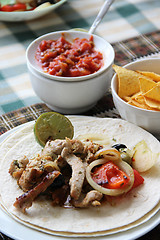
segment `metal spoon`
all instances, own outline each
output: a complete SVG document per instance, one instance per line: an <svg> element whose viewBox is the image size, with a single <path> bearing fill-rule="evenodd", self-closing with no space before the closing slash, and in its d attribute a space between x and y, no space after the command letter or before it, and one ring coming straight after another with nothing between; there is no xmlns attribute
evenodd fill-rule
<svg viewBox="0 0 160 240"><path fill-rule="evenodd" d="M106 0L102 6L99 13L98 14L92 25L89 30L88 33L92 34L92 32L93 34L95 30L105 15L108 11L110 7L114 1L115 0Z"/></svg>

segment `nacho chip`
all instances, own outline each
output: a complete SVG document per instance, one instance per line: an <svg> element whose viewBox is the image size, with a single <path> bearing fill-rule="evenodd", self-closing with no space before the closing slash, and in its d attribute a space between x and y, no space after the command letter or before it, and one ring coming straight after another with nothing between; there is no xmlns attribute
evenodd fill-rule
<svg viewBox="0 0 160 240"><path fill-rule="evenodd" d="M140 92L142 91L138 92L133 95L132 96L131 98L136 100L138 98L142 96L142 92Z"/></svg>
<svg viewBox="0 0 160 240"><path fill-rule="evenodd" d="M141 89L142 93L146 93L147 92L152 88L156 86L156 83L152 80L151 80L148 78L143 77L139 77L140 85L140 91Z"/></svg>
<svg viewBox="0 0 160 240"><path fill-rule="evenodd" d="M150 108L144 103L145 104L141 103L140 103L133 99L131 99L128 103L132 105L140 108L146 109Z"/></svg>
<svg viewBox="0 0 160 240"><path fill-rule="evenodd" d="M135 101L136 101L143 104L145 103L144 98L144 97L141 93L135 97Z"/></svg>
<svg viewBox="0 0 160 240"><path fill-rule="evenodd" d="M139 102L135 100L130 100L132 101L128 102L130 104L137 107L148 110L152 110L156 111L158 109L151 107L145 103L145 99L144 102Z"/></svg>
<svg viewBox="0 0 160 240"><path fill-rule="evenodd" d="M139 84L139 80L138 78L142 75L134 71L126 69L122 67L115 65L113 65L113 69L114 69L118 76L118 93L119 97L123 98L125 96L131 96L136 93L139 92L140 88Z"/></svg>
<svg viewBox="0 0 160 240"><path fill-rule="evenodd" d="M156 86L144 94L144 96L155 101L156 101L160 102L160 84L156 84Z"/></svg>
<svg viewBox="0 0 160 240"><path fill-rule="evenodd" d="M133 99L131 97L125 96L124 95L123 100L125 100L127 102L131 101Z"/></svg>
<svg viewBox="0 0 160 240"><path fill-rule="evenodd" d="M152 79L154 80L152 81L159 82L160 80L160 75L153 72L141 71L136 71L139 73L143 75Z"/></svg>
<svg viewBox="0 0 160 240"><path fill-rule="evenodd" d="M153 109L159 111L160 109L160 102L158 102L154 100L149 99L149 98L146 97L144 98L147 105Z"/></svg>

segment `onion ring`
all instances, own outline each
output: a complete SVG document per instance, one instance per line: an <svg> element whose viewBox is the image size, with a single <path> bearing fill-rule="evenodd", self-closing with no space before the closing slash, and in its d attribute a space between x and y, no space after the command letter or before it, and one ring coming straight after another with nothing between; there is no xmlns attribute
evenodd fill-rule
<svg viewBox="0 0 160 240"><path fill-rule="evenodd" d="M121 159L121 155L119 151L115 149L109 149L103 148L96 152L95 157L95 159L99 159L97 158L102 157L106 159L106 160L115 161L119 161Z"/></svg>
<svg viewBox="0 0 160 240"><path fill-rule="evenodd" d="M99 185L93 180L91 175L91 171L93 168L94 167L105 163L109 161L105 158L101 159L99 159L92 162L92 163L87 166L86 171L86 177L89 184L96 190L106 195L115 196L117 196L127 192L132 188L134 181L134 173L132 167L128 164L120 159L119 161L116 161L116 165L122 170L130 177L130 181L129 182L125 188L115 189L108 189L103 187Z"/></svg>

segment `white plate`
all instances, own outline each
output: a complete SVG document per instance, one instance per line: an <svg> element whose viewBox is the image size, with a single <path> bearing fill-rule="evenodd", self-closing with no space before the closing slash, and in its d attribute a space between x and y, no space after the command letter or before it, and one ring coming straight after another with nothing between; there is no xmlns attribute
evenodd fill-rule
<svg viewBox="0 0 160 240"><path fill-rule="evenodd" d="M10 237L16 240L26 240L31 239L35 240L39 239L48 240L67 240L68 238L63 237L55 236L38 231L28 227L18 222L8 215L0 208L0 231ZM103 236L99 236L94 239L96 240L128 240L135 239L142 236L153 229L154 228L159 224L160 224L160 209L153 217L146 222L142 224L137 227L130 229L126 231L123 231L119 233ZM0 144L8 137L14 132L21 128L25 126L25 124L23 124L19 126L12 129L5 133L0 136ZM74 238L75 237L69 239L73 240L77 240L78 237ZM88 239L92 239L94 238L87 237L86 240ZM78 238L78 239L82 239L84 240L84 237L80 238Z"/></svg>
<svg viewBox="0 0 160 240"><path fill-rule="evenodd" d="M57 8L65 2L68 0L61 0L55 4L52 5L43 9L39 10L28 11L16 12L6 12L0 11L0 21L15 22L17 22L31 20L41 17L47 14L48 13L52 12L53 10Z"/></svg>

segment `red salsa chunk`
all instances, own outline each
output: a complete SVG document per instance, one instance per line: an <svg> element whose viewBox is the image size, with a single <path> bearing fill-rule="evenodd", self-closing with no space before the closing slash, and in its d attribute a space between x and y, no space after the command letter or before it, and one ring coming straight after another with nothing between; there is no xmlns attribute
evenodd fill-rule
<svg viewBox="0 0 160 240"><path fill-rule="evenodd" d="M66 40L63 35L59 39L55 40L43 40L39 45L36 54L36 59L44 71L52 75L66 77L75 77L87 75L91 74L98 71L102 67L103 63L103 54L95 50L93 40L93 35L88 39L75 38L72 43Z"/></svg>

